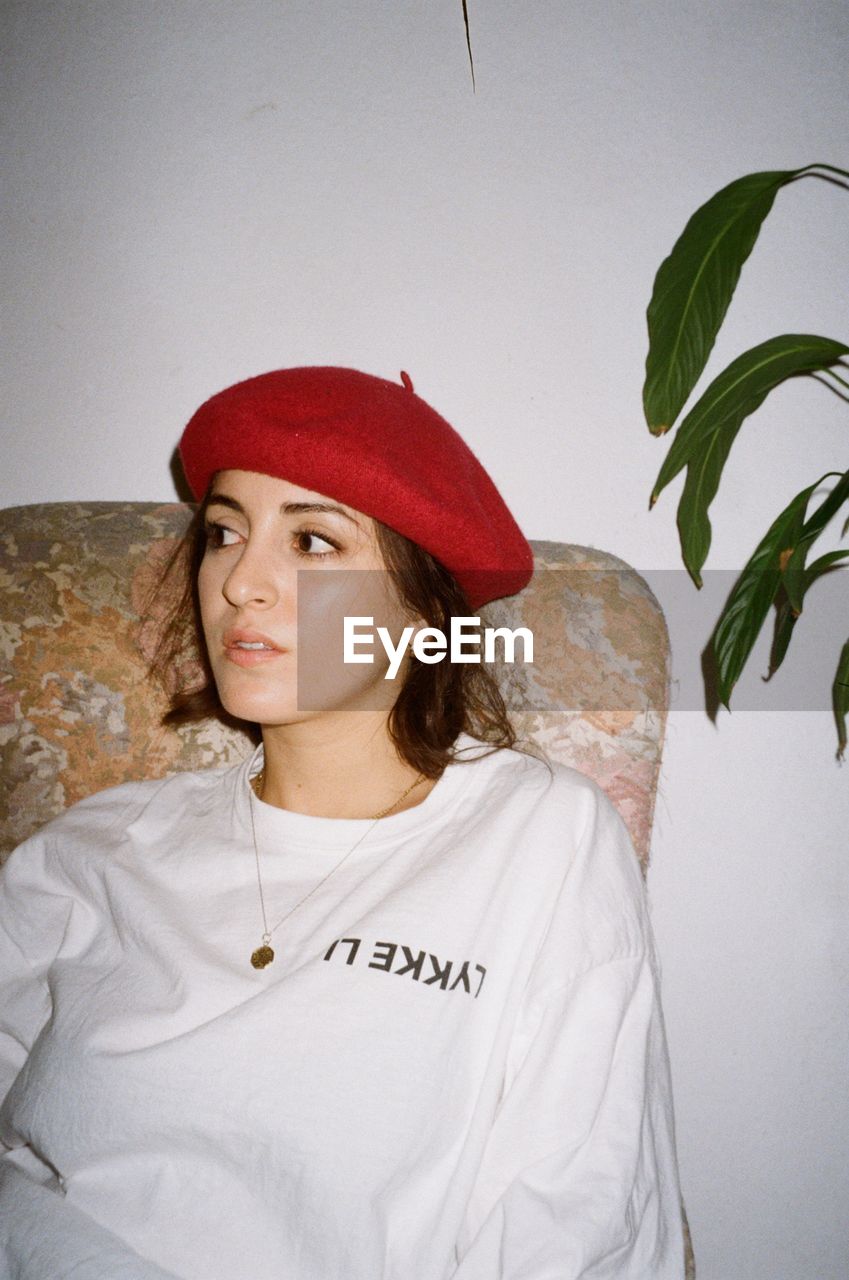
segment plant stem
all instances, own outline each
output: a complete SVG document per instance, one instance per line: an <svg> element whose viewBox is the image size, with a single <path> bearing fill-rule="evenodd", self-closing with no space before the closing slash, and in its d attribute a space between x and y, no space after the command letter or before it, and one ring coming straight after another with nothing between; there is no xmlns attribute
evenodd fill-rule
<svg viewBox="0 0 849 1280"><path fill-rule="evenodd" d="M470 28L467 3L467 0L462 0L462 7L464 22L468 54L469 58L473 92L476 92L475 75L473 56L470 35Z"/></svg>
<svg viewBox="0 0 849 1280"><path fill-rule="evenodd" d="M821 371L812 375L813 379L820 382L830 391L845 403L849 404L849 385L842 379L835 375L835 380L840 385L834 385L825 375L825 371ZM846 390L841 390L841 387L846 388Z"/></svg>
<svg viewBox="0 0 849 1280"><path fill-rule="evenodd" d="M838 174L842 177L849 179L849 172L843 170L827 164L816 163L808 167L808 168L805 172L815 169L822 169L832 173Z"/></svg>
<svg viewBox="0 0 849 1280"><path fill-rule="evenodd" d="M849 383L838 375L832 370L826 370L827 374L836 381L849 390Z"/></svg>

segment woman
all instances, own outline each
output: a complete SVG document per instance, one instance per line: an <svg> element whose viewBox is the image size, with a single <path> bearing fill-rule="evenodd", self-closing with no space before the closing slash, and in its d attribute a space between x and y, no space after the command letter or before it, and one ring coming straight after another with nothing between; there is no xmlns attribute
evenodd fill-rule
<svg viewBox="0 0 849 1280"><path fill-rule="evenodd" d="M396 644L404 626L439 628L528 582L531 551L489 478L456 433L411 389L348 370L313 368L268 373L223 391L198 409L181 439L182 464L201 506L186 551L194 567L187 596L177 599L163 652L177 663L194 599L205 645L206 683L175 695L172 722L219 710L259 726L263 742L243 765L117 787L80 803L15 852L7 865L1 936L6 1099L1 1111L1 1276L197 1280L380 1280L516 1280L681 1277L683 1257L669 1078L651 935L638 866L622 823L598 787L575 772L519 752L496 688L482 666L406 657L394 680L380 648L373 663L342 660L343 618L370 618Z"/></svg>

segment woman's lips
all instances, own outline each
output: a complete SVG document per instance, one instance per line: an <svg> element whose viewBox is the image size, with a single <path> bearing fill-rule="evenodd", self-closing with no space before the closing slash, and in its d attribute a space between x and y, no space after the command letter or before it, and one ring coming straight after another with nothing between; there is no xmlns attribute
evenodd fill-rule
<svg viewBox="0 0 849 1280"><path fill-rule="evenodd" d="M270 638L258 633L246 631L233 631L225 634L223 639L225 659L241 667L252 667L280 658L288 651L275 644Z"/></svg>
<svg viewBox="0 0 849 1280"><path fill-rule="evenodd" d="M274 648L263 648L255 649L236 646L227 646L224 650L224 655L227 660L241 667L251 667L282 658L287 651Z"/></svg>

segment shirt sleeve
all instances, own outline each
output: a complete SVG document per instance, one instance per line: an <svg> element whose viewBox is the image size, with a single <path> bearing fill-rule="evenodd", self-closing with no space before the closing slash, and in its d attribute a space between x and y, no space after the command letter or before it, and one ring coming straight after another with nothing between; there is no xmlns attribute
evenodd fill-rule
<svg viewBox="0 0 849 1280"><path fill-rule="evenodd" d="M55 1172L29 1147L17 1145L12 1131L3 1124L3 1111L0 1107L0 1276L23 1280L64 1279L85 1280L175 1280L68 1202ZM33 837L13 853L0 873L0 1099L5 1100L25 1065L33 1045L53 1012L47 972L63 946L75 896L50 858L50 841L44 835Z"/></svg>
<svg viewBox="0 0 849 1280"><path fill-rule="evenodd" d="M0 1276L23 1280L106 1280L177 1280L172 1274L140 1256L125 1243L70 1204L56 1187L46 1184L26 1159L27 1148L0 1157Z"/></svg>
<svg viewBox="0 0 849 1280"><path fill-rule="evenodd" d="M0 872L0 1099L4 1099L22 1067L40 1031L53 1012L47 977L50 965L59 953L71 908L71 899L48 873L42 837L35 837L14 851Z"/></svg>
<svg viewBox="0 0 849 1280"><path fill-rule="evenodd" d="M513 1037L505 1083L456 1250L455 1280L662 1280L680 1280L684 1275L684 1248L669 1068L654 947L639 869L627 832L605 797L593 791L591 817L557 903Z"/></svg>
<svg viewBox="0 0 849 1280"><path fill-rule="evenodd" d="M110 826L120 831L133 813L133 783L95 795L75 805L16 848L0 869L0 1102L4 1099L25 1062L39 1033L53 1012L49 981L50 968L62 953L74 950L74 925L92 916L92 906L88 872L95 835L109 835ZM0 1150L4 1133L0 1125Z"/></svg>

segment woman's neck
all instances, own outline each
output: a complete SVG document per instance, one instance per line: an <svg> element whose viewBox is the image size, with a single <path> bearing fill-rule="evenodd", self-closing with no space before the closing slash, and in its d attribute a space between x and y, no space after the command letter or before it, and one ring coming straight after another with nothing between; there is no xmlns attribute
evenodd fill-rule
<svg viewBox="0 0 849 1280"><path fill-rule="evenodd" d="M403 794L421 775L400 758L389 736L385 714L348 711L333 717L263 728L264 762L262 800L282 808L307 815L340 818L372 818L388 808L393 815L420 804L435 784L435 780L423 778L407 794Z"/></svg>

